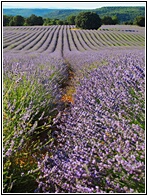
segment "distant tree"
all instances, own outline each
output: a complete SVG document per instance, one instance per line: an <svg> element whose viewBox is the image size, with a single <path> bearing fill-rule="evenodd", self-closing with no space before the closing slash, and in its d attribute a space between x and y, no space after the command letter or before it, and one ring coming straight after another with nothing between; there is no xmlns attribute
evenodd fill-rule
<svg viewBox="0 0 148 196"><path fill-rule="evenodd" d="M65 20L63 21L64 25L68 25L69 24L67 20Z"/></svg>
<svg viewBox="0 0 148 196"><path fill-rule="evenodd" d="M109 16L104 16L102 19L102 24L107 25L112 25L113 23L113 21L111 17Z"/></svg>
<svg viewBox="0 0 148 196"><path fill-rule="evenodd" d="M14 16L9 16L9 26L15 26L15 24L14 19L13 21Z"/></svg>
<svg viewBox="0 0 148 196"><path fill-rule="evenodd" d="M3 26L9 26L10 18L9 16L5 15L3 15Z"/></svg>
<svg viewBox="0 0 148 196"><path fill-rule="evenodd" d="M32 26L37 25L43 25L44 21L42 17L39 16L39 17L33 14L31 16L26 19L26 25Z"/></svg>
<svg viewBox="0 0 148 196"><path fill-rule="evenodd" d="M46 26L50 25L51 21L51 19L49 18L45 18L44 21L43 25Z"/></svg>
<svg viewBox="0 0 148 196"><path fill-rule="evenodd" d="M117 16L112 16L112 24L114 25L119 24L119 20Z"/></svg>
<svg viewBox="0 0 148 196"><path fill-rule="evenodd" d="M52 19L51 21L51 25L57 25L57 19Z"/></svg>
<svg viewBox="0 0 148 196"><path fill-rule="evenodd" d="M75 25L75 22L76 16L72 15L70 15L67 19L68 24L71 25Z"/></svg>
<svg viewBox="0 0 148 196"><path fill-rule="evenodd" d="M61 20L58 20L57 23L57 25L63 25L65 23Z"/></svg>
<svg viewBox="0 0 148 196"><path fill-rule="evenodd" d="M31 16L26 19L26 23L28 26L32 26L35 25L37 17L36 15L32 14Z"/></svg>
<svg viewBox="0 0 148 196"><path fill-rule="evenodd" d="M142 27L145 27L145 17L143 16L137 16L134 21L134 24Z"/></svg>
<svg viewBox="0 0 148 196"><path fill-rule="evenodd" d="M9 26L15 26L15 24L12 18L9 22Z"/></svg>
<svg viewBox="0 0 148 196"><path fill-rule="evenodd" d="M77 28L88 29L98 29L101 25L102 24L101 21L100 16L93 12L82 12L80 13L76 16L75 23Z"/></svg>
<svg viewBox="0 0 148 196"><path fill-rule="evenodd" d="M133 25L133 21L130 20L130 21L123 22L122 24L127 25Z"/></svg>
<svg viewBox="0 0 148 196"><path fill-rule="evenodd" d="M13 21L14 25L12 26L23 26L25 21L24 17L23 17L19 15L13 17Z"/></svg>
<svg viewBox="0 0 148 196"><path fill-rule="evenodd" d="M44 21L42 17L40 16L38 17L37 18L36 25L43 25Z"/></svg>

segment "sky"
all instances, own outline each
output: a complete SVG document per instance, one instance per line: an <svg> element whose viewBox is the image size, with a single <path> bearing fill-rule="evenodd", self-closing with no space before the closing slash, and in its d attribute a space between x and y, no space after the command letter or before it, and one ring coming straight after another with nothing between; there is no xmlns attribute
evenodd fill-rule
<svg viewBox="0 0 148 196"><path fill-rule="evenodd" d="M144 6L147 4L144 2L138 2L134 1L134 2L129 1L131 2L125 1L127 2L119 1L113 2L109 1L105 1L101 2L97 1L95 2L85 1L81 2L75 1L76 2L66 1L61 1L55 2L57 1L46 1L42 2L36 1L32 2L34 1L25 2L21 1L16 2L8 1L2 1L2 4L3 8L47 8L52 9L56 8L61 9L93 9L102 7L115 6Z"/></svg>

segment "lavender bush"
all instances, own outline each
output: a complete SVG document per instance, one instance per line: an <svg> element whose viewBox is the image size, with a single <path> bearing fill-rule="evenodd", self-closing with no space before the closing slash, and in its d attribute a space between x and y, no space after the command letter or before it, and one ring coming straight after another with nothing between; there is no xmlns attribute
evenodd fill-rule
<svg viewBox="0 0 148 196"><path fill-rule="evenodd" d="M65 110L60 121L60 132L57 138L58 146L48 153L43 161L39 161L38 165L41 171L38 181L38 188L35 192L54 193L145 193L145 134L145 96L144 92L145 88L144 79L145 75L144 68L144 52L138 54L133 52L110 58L108 65L99 67L95 70L90 72L87 76L82 79L75 96L75 103L71 106L70 110Z"/></svg>
<svg viewBox="0 0 148 196"><path fill-rule="evenodd" d="M47 59L40 55L40 58L36 58L36 56L24 55L21 57L16 54L9 54L4 54L3 85L3 154L3 178L4 192L16 192L14 191L25 192L28 190L32 191L36 185L35 180L38 171L37 166L37 161L44 153L44 145L53 141L50 128L52 123L52 119L61 109L61 105L59 101L61 98L61 93L60 86L67 80L68 74L68 70L62 59L47 57ZM23 186L28 182L28 178L34 186L30 187Z"/></svg>

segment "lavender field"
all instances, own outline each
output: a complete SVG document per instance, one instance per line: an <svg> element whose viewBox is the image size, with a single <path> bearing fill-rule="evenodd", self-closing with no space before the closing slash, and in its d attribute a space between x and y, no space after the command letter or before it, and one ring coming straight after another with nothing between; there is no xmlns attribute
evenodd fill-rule
<svg viewBox="0 0 148 196"><path fill-rule="evenodd" d="M55 52L62 54L60 55L66 57L67 52L71 51L72 52L77 51L81 52L91 50L97 51L104 48L108 48L112 47L114 48L121 47L125 46L126 48L131 46L136 48L144 46L145 32L143 28L137 27L134 30L133 27L127 26L111 25L113 26L103 26L98 30L79 30L75 29L75 26L65 25L60 26L56 25L55 26L35 27L4 27L4 42L3 47L5 52L10 50L16 52L20 51L25 52L48 52L48 54Z"/></svg>
<svg viewBox="0 0 148 196"><path fill-rule="evenodd" d="M77 29L72 25L55 26L11 27L4 27L3 30L3 191L6 193L145 193L145 30L143 27L118 25L104 25L98 30L83 30Z"/></svg>

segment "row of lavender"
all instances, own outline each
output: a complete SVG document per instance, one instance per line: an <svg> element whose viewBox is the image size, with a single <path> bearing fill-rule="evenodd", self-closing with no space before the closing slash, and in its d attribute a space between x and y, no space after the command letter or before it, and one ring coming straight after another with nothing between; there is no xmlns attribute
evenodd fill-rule
<svg viewBox="0 0 148 196"><path fill-rule="evenodd" d="M30 54L16 53L10 51L3 55L3 190L5 193L16 192L33 192L36 186L35 180L37 173L33 174L31 173L36 169L38 158L44 156L43 148L45 143L50 143L51 140L52 142L51 133L52 118L58 114L64 108L60 101L62 96L61 88L68 79L69 75L69 71L65 62L58 53L52 56L43 54L31 53ZM33 185L28 186L28 182ZM27 187L23 185L27 183Z"/></svg>
<svg viewBox="0 0 148 196"><path fill-rule="evenodd" d="M85 54L86 59L90 60L86 63L90 65L96 56L96 62L100 57L101 62L95 70L87 69L84 78L80 79L80 84L77 88L74 98L75 102L70 108L66 109L59 121L61 131L57 133L57 145L50 148L47 144L46 149L50 149L45 158L37 163L40 170L40 176L37 181L39 186L34 192L53 193L127 193L145 193L145 63L144 50L125 50L120 52L116 51L110 53L103 51L102 54L92 53L92 61L91 54ZM80 57L72 60L82 70L82 63ZM84 56L81 57L84 61ZM71 62L73 57L71 55ZM98 65L95 63L94 66Z"/></svg>
<svg viewBox="0 0 148 196"><path fill-rule="evenodd" d="M116 31L114 26L111 30L109 27L108 31L98 30L75 30L74 26L66 25L58 26L54 26L46 27L12 27L4 27L4 41L3 45L4 51L14 50L15 51L20 51L31 52L33 51L53 53L55 51L60 51L62 56L65 51L80 51L93 50L95 51L107 47L115 47L113 48L120 47L126 46L124 47L136 46L134 47L144 46L144 29L137 30L133 32L129 31Z"/></svg>

